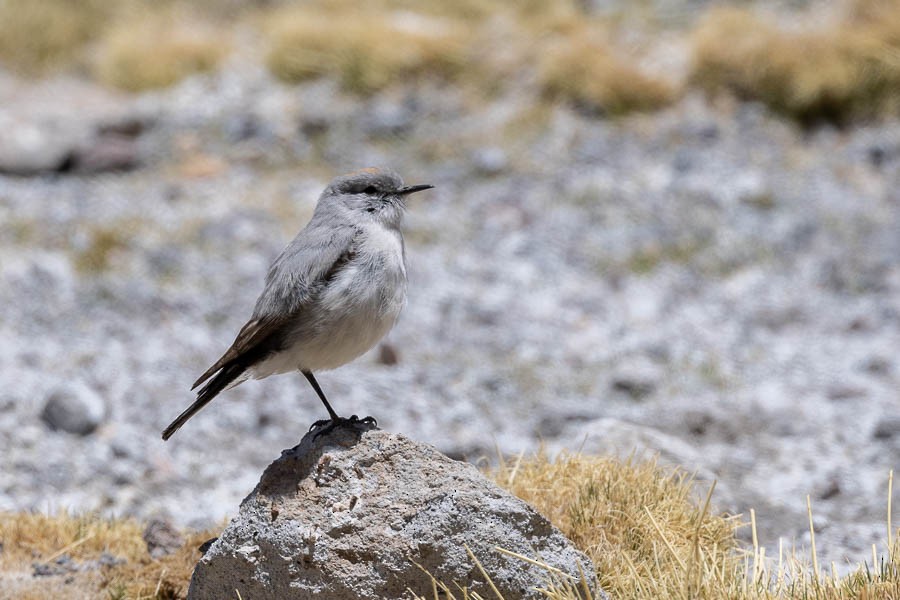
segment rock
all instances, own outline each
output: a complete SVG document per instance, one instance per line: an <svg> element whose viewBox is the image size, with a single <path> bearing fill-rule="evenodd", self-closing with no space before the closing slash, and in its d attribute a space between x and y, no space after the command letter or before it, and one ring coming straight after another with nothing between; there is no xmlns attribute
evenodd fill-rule
<svg viewBox="0 0 900 600"><path fill-rule="evenodd" d="M148 523L142 535L142 537L146 544L148 552L152 558L157 559L172 553L176 551L184 545L184 538L178 530L170 521L160 518L153 518Z"/></svg>
<svg viewBox="0 0 900 600"><path fill-rule="evenodd" d="M543 598L534 588L546 585L547 571L496 551L496 546L540 560L576 577L580 569L593 581L595 572L590 560L529 505L487 480L474 466L452 460L431 447L366 425L339 428L318 438L312 432L268 467L254 491L242 502L240 512L199 562L192 577L188 598L196 600L235 596L235 589L243 598L287 598L372 599L409 597L409 591L431 597L432 581L413 561L447 585L459 584L486 597L492 592L467 555L468 546L506 598Z"/></svg>
<svg viewBox="0 0 900 600"><path fill-rule="evenodd" d="M872 433L872 437L877 440L885 440L897 437L900 432L900 415L892 414L883 416L879 419L874 428Z"/></svg>
<svg viewBox="0 0 900 600"><path fill-rule="evenodd" d="M124 171L136 168L141 164L138 145L134 137L113 133L106 133L93 138L90 142L82 145L74 151L71 161L71 168L75 171L88 174L115 171Z"/></svg>
<svg viewBox="0 0 900 600"><path fill-rule="evenodd" d="M642 400L654 393L661 383L664 376L662 368L649 360L635 360L619 366L612 378L611 385L613 390L626 393L634 400Z"/></svg>
<svg viewBox="0 0 900 600"><path fill-rule="evenodd" d="M0 118L0 127L5 133L0 138L0 173L22 176L27 176L64 170L69 163L74 150L83 138L83 132L78 128L54 122L42 122L38 121L21 123L7 122L4 118Z"/></svg>
<svg viewBox="0 0 900 600"><path fill-rule="evenodd" d="M299 129L302 134L307 137L315 137L325 134L334 124L332 119L327 115L319 113L303 114L299 120Z"/></svg>
<svg viewBox="0 0 900 600"><path fill-rule="evenodd" d="M471 159L476 172L485 176L493 176L498 175L507 169L509 165L509 161L506 153L502 148L496 147L482 147L474 151Z"/></svg>
<svg viewBox="0 0 900 600"><path fill-rule="evenodd" d="M363 128L370 137L388 137L401 136L409 132L415 124L415 112L409 104L384 100L376 103L366 115L363 121Z"/></svg>
<svg viewBox="0 0 900 600"><path fill-rule="evenodd" d="M125 111L120 113L111 115L105 118L97 125L96 130L97 134L102 135L111 134L134 138L142 134L154 125L154 119L151 115Z"/></svg>
<svg viewBox="0 0 900 600"><path fill-rule="evenodd" d="M103 398L92 388L80 382L70 382L53 391L48 397L41 415L42 420L54 431L58 430L81 435L87 435L93 432L103 422L106 412L106 406Z"/></svg>
<svg viewBox="0 0 900 600"><path fill-rule="evenodd" d="M64 554L57 558L51 563L42 563L36 562L31 564L33 569L32 577L47 577L65 575L78 571L78 565L71 558L68 554Z"/></svg>
<svg viewBox="0 0 900 600"><path fill-rule="evenodd" d="M380 364L388 366L394 366L398 364L399 360L399 353L397 349L394 345L387 342L384 342L379 345L377 361Z"/></svg>
<svg viewBox="0 0 900 600"><path fill-rule="evenodd" d="M238 142L262 136L271 136L272 133L259 117L251 113L241 113L228 116L223 123L223 128L226 138L232 142Z"/></svg>

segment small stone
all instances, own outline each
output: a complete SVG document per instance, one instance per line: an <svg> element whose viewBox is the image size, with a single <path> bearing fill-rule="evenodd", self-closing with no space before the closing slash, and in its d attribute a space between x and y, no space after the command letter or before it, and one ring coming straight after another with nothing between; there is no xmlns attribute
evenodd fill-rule
<svg viewBox="0 0 900 600"><path fill-rule="evenodd" d="M211 547L218 539L218 537L214 537L205 541L198 547L198 551L202 554L206 554Z"/></svg>
<svg viewBox="0 0 900 600"><path fill-rule="evenodd" d="M180 532L170 521L159 518L152 518L141 536L145 542L149 553L152 558L157 559L172 553L181 548L184 544L184 539Z"/></svg>
<svg viewBox="0 0 900 600"><path fill-rule="evenodd" d="M33 570L33 577L42 577L66 575L79 570L78 564L67 554L57 557L53 562L40 563L36 562L32 564Z"/></svg>
<svg viewBox="0 0 900 600"><path fill-rule="evenodd" d="M867 390L862 387L849 384L837 384L829 387L827 391L827 397L831 400L840 401L861 398L867 396Z"/></svg>
<svg viewBox="0 0 900 600"><path fill-rule="evenodd" d="M53 391L48 397L41 415L42 420L54 431L61 431L81 435L87 435L95 431L105 418L106 412L105 400L93 389L85 384L78 382L70 382Z"/></svg>
<svg viewBox="0 0 900 600"><path fill-rule="evenodd" d="M111 134L132 137L137 137L153 125L153 119L145 115L141 115L134 113L124 113L104 121L99 124L97 128L97 133L101 135Z"/></svg>
<svg viewBox="0 0 900 600"><path fill-rule="evenodd" d="M243 113L227 118L223 126L224 132L227 138L233 142L238 142L253 138L258 136L262 130L260 121L253 114L247 113Z"/></svg>
<svg viewBox="0 0 900 600"><path fill-rule="evenodd" d="M509 164L508 158L506 152L502 149L498 147L486 147L475 150L472 156L472 162L475 169L479 174L487 176L494 176L500 174L508 168Z"/></svg>
<svg viewBox="0 0 900 600"><path fill-rule="evenodd" d="M641 360L621 366L613 376L611 385L614 390L626 393L635 400L642 400L654 393L663 379L662 370L651 361Z"/></svg>
<svg viewBox="0 0 900 600"><path fill-rule="evenodd" d="M395 346L386 342L379 345L377 362L382 365L393 366L399 363L399 354Z"/></svg>
<svg viewBox="0 0 900 600"><path fill-rule="evenodd" d="M400 136L411 130L414 124L414 111L404 104L395 102L379 102L372 110L364 120L363 125L364 129L369 136L376 137L385 137Z"/></svg>
<svg viewBox="0 0 900 600"><path fill-rule="evenodd" d="M890 415L881 418L876 424L872 433L873 438L882 440L894 438L900 433L900 415Z"/></svg>
<svg viewBox="0 0 900 600"><path fill-rule="evenodd" d="M299 129L302 134L307 137L316 137L327 133L334 123L329 116L322 114L304 114L299 121Z"/></svg>
<svg viewBox="0 0 900 600"><path fill-rule="evenodd" d="M32 575L34 577L46 577L61 574L58 568L53 565L45 563L33 563L32 566L33 570Z"/></svg>
<svg viewBox="0 0 900 600"><path fill-rule="evenodd" d="M15 124L0 120L0 127L5 132L0 138L0 172L14 175L27 176L64 170L69 163L73 151L81 139L81 133L75 128L58 126L53 123L30 122Z"/></svg>
<svg viewBox="0 0 900 600"><path fill-rule="evenodd" d="M109 567L122 565L127 563L126 559L116 556L106 552L103 552L100 556L98 560L99 565Z"/></svg>
<svg viewBox="0 0 900 600"><path fill-rule="evenodd" d="M892 365L888 360L882 357L877 357L877 356L868 359L862 363L861 368L866 372L874 375L883 376L890 374Z"/></svg>
<svg viewBox="0 0 900 600"><path fill-rule="evenodd" d="M89 174L116 171L127 171L139 167L141 163L138 144L133 137L112 133L108 133L95 138L75 150L71 158L71 169L78 172Z"/></svg>
<svg viewBox="0 0 900 600"><path fill-rule="evenodd" d="M828 500L833 498L841 493L841 488L838 479L833 477L828 480L817 492L818 499L823 500Z"/></svg>

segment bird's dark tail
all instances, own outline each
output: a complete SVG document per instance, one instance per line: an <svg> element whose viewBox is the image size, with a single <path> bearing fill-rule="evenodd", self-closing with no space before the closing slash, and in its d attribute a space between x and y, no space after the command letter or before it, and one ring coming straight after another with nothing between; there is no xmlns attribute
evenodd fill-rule
<svg viewBox="0 0 900 600"><path fill-rule="evenodd" d="M224 367L199 390L196 401L175 419L162 433L162 439L167 440L185 423L222 391L235 381L247 368L242 365L233 363Z"/></svg>

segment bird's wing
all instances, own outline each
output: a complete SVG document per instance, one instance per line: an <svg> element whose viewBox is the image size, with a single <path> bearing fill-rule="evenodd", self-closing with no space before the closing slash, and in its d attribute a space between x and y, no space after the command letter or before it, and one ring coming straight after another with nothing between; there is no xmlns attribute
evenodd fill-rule
<svg viewBox="0 0 900 600"><path fill-rule="evenodd" d="M288 318L263 317L258 319L252 319L243 326L230 348L192 385L192 390L204 382L229 363L239 358L247 352L252 350L279 328Z"/></svg>
<svg viewBox="0 0 900 600"><path fill-rule="evenodd" d="M336 224L321 227L312 222L285 248L269 269L264 290L257 301L252 317L242 328L230 348L192 385L194 389L227 365L243 357L248 358L248 367L261 357L252 356L268 338L285 324L297 318L319 291L354 256L354 239L358 231L355 227Z"/></svg>
<svg viewBox="0 0 900 600"><path fill-rule="evenodd" d="M253 318L297 312L310 302L340 267L346 264L345 256L353 250L355 239L359 233L358 228L345 223L321 222L314 219L282 252L275 260L268 271L265 288L258 299L253 314Z"/></svg>

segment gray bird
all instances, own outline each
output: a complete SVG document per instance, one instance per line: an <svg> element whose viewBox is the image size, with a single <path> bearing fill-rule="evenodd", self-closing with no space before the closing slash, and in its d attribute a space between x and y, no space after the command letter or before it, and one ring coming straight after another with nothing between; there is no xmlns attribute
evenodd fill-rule
<svg viewBox="0 0 900 600"><path fill-rule="evenodd" d="M314 376L313 371L336 368L353 360L372 348L394 325L406 301L407 280L404 243L400 229L407 195L434 187L430 185L404 186L402 179L394 171L369 168L335 178L321 194L311 220L278 256L269 269L263 291L257 301L250 320L243 326L231 347L193 385L192 390L203 384L197 395L197 399L162 432L165 441L188 420L221 392L250 378L261 379L272 375L298 370L305 376L325 406L333 426L345 421L331 407ZM320 420L313 427L329 422Z"/></svg>

